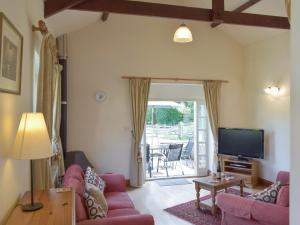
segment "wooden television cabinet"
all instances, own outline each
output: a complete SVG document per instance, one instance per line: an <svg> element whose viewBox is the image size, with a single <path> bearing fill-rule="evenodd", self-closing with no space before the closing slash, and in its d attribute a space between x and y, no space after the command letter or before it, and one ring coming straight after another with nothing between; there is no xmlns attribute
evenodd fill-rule
<svg viewBox="0 0 300 225"><path fill-rule="evenodd" d="M232 157L225 156L221 156L222 172L227 173L240 175L245 177L245 186L249 187L251 188L256 186L258 182L258 169L259 165L258 161L250 159L249 161L245 161L236 159Z"/></svg>

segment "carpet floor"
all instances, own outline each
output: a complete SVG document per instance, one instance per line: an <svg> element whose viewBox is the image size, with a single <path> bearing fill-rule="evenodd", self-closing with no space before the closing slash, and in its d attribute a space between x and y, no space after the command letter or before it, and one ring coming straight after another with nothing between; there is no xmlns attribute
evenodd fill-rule
<svg viewBox="0 0 300 225"><path fill-rule="evenodd" d="M220 225L221 223L221 214L220 210L218 210L216 216L212 216L211 212L210 210L202 209L197 209L195 205L196 201L197 200L195 200L184 203L165 209L165 211L173 215L191 223L191 224L198 225ZM228 193L239 195L240 191L233 188L228 188ZM201 201L207 200L211 198L211 195L207 195L205 196L200 198L200 202ZM245 193L244 191L244 196L251 194L249 193Z"/></svg>

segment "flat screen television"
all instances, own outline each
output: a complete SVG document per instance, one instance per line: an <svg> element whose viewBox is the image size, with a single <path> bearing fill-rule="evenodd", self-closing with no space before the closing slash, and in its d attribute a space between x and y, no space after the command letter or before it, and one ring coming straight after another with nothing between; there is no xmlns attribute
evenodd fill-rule
<svg viewBox="0 0 300 225"><path fill-rule="evenodd" d="M229 155L236 156L240 158L255 158L264 159L264 130L251 129L229 128L219 128L218 138L218 153L224 155Z"/></svg>

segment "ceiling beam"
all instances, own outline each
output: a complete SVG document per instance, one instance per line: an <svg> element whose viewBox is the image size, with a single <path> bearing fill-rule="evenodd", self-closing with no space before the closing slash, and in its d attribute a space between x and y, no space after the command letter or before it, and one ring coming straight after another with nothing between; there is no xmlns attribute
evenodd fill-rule
<svg viewBox="0 0 300 225"><path fill-rule="evenodd" d="M261 15L246 13L241 13L231 12L225 11L223 16L224 22L224 23L231 24L242 25L251 26L266 27L273 28L286 29L290 29L290 25L288 19L289 18L284 17Z"/></svg>
<svg viewBox="0 0 300 225"><path fill-rule="evenodd" d="M246 2L240 6L233 10L233 12L241 13L242 12L256 4L262 0L250 0ZM222 20L218 22L216 22L214 21L211 25L212 28L219 26L223 21Z"/></svg>
<svg viewBox="0 0 300 225"><path fill-rule="evenodd" d="M62 11L68 9L72 8L74 6L84 2L85 0L46 0L44 3L44 13L45 17L49 17Z"/></svg>
<svg viewBox="0 0 300 225"><path fill-rule="evenodd" d="M100 12L105 12L125 14L147 16L170 18L189 20L194 20L212 22L214 18L214 11L210 9L206 9L191 7L180 6L163 4L157 3L143 2L123 0L81 0L84 2L77 4L73 5L72 9L76 10ZM277 28L284 29L290 29L290 25L287 17L270 16L253 14L232 12L224 11L222 15L222 19L224 23L243 25L267 27ZM75 0L60 0L60 1L77 1ZM45 13L50 11L45 8ZM50 14L45 14L45 16L50 16ZM59 0L54 0L55 1L59 1Z"/></svg>
<svg viewBox="0 0 300 225"><path fill-rule="evenodd" d="M212 8L213 16L212 21L213 19L214 23L222 23L223 21L223 12L225 11L225 7L224 0L212 0Z"/></svg>
<svg viewBox="0 0 300 225"><path fill-rule="evenodd" d="M122 0L89 0L73 7L72 9L79 10L99 12L108 11L106 12L125 14L147 16L161 17L170 18L185 19L207 21L211 21L212 15L212 11L209 9L205 9L189 7L170 5L155 3L142 2Z"/></svg>
<svg viewBox="0 0 300 225"><path fill-rule="evenodd" d="M250 0L240 6L234 10L232 11L235 12L239 12L239 13L244 11L249 8L261 1L262 0Z"/></svg>

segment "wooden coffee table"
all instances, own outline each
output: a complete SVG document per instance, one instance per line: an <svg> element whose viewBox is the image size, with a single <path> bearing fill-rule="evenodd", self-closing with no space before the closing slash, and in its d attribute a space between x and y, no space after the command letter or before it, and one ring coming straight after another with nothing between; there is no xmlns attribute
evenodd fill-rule
<svg viewBox="0 0 300 225"><path fill-rule="evenodd" d="M227 192L227 188L234 186L240 186L240 195L243 196L244 178L245 177L234 175L232 175L233 179L227 179L223 178L217 180L211 176L200 178L193 180L195 184L196 196L197 197L196 206L199 210L202 207L210 209L212 213L212 215L216 215L217 208L216 203L216 196L217 192L224 189L226 193ZM200 190L203 189L207 190L211 192L211 196L212 202L211 206L207 205L200 202Z"/></svg>

